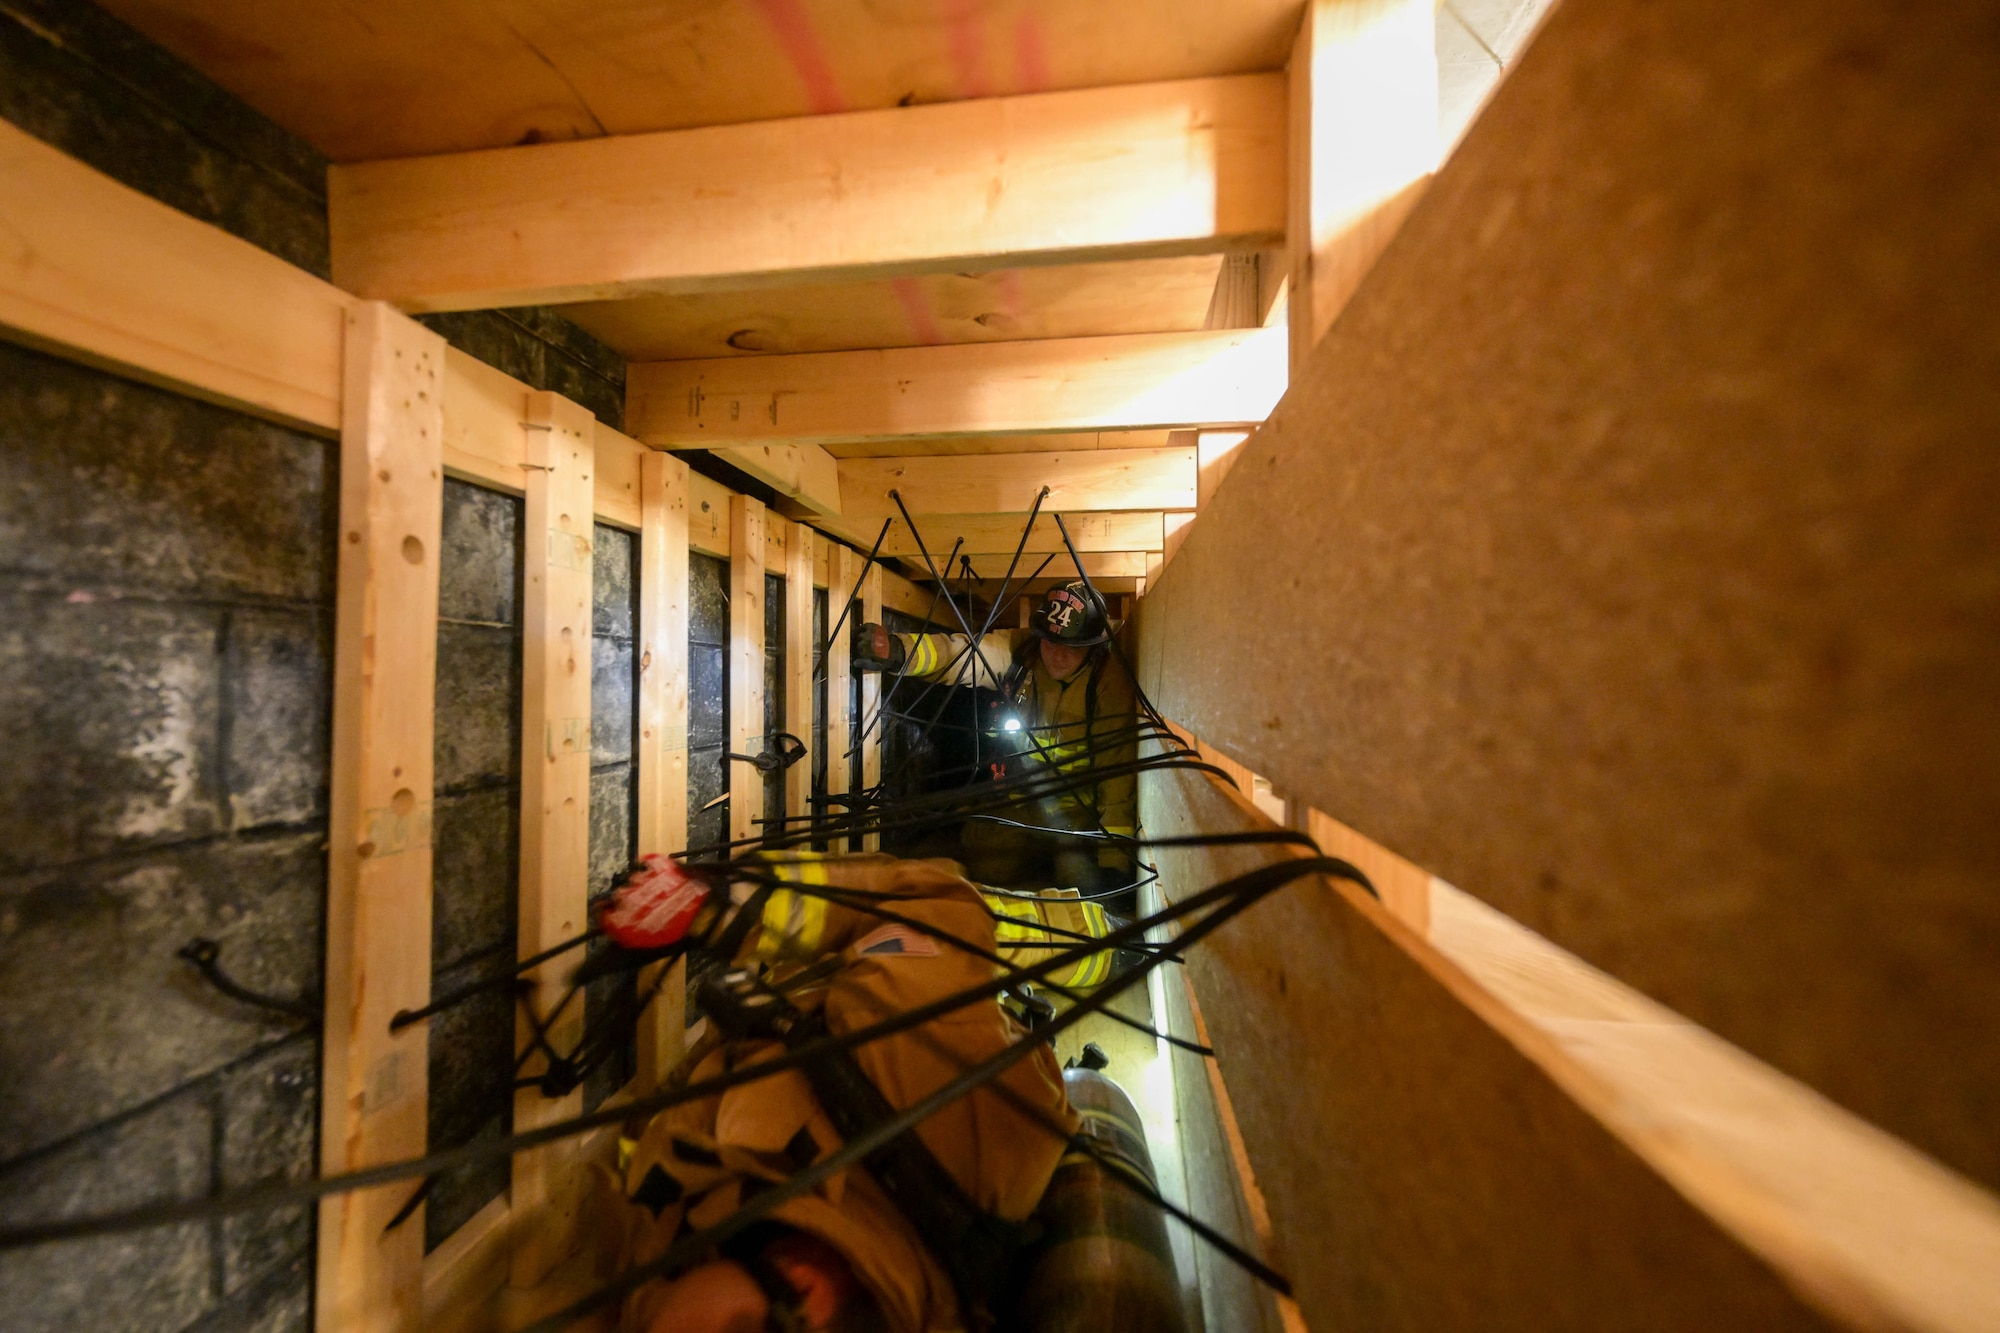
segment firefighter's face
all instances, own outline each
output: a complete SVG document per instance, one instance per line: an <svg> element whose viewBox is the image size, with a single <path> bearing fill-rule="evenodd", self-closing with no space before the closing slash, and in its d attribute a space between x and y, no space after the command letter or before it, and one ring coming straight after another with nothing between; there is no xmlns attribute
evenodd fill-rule
<svg viewBox="0 0 2000 1333"><path fill-rule="evenodd" d="M1051 674L1059 678L1067 677L1081 666L1088 653L1089 649L1059 644L1049 640L1041 640L1040 647L1042 662Z"/></svg>

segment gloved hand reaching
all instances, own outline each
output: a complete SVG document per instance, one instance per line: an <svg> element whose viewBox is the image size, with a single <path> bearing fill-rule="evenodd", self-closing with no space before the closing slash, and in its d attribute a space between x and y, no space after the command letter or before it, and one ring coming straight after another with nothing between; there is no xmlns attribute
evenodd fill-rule
<svg viewBox="0 0 2000 1333"><path fill-rule="evenodd" d="M902 669L906 655L905 649L900 639L880 624L869 623L857 626L852 643L852 664L857 671L892 672Z"/></svg>

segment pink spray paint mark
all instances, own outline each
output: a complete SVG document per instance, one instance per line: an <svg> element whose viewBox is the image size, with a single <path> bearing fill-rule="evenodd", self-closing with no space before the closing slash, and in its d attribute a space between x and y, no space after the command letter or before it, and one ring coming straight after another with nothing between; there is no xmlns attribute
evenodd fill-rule
<svg viewBox="0 0 2000 1333"><path fill-rule="evenodd" d="M944 340L919 282L910 276L892 279L890 286L902 308L912 333L921 345L939 345Z"/></svg>
<svg viewBox="0 0 2000 1333"><path fill-rule="evenodd" d="M949 52L956 75L960 95L968 99L989 96L992 90L985 73L985 41L980 19L979 0L941 0Z"/></svg>
<svg viewBox="0 0 2000 1333"><path fill-rule="evenodd" d="M1025 310L1025 300L1021 285L1021 275L1019 269L1008 269L997 273L996 286L1003 313L1018 325Z"/></svg>
<svg viewBox="0 0 2000 1333"><path fill-rule="evenodd" d="M816 114L836 113L847 109L825 51L800 0L756 0L757 6L791 63L804 88L809 108Z"/></svg>
<svg viewBox="0 0 2000 1333"><path fill-rule="evenodd" d="M1024 12L1019 18L1014 29L1013 39L1018 91L1030 93L1047 90L1051 83L1043 31L1033 14Z"/></svg>

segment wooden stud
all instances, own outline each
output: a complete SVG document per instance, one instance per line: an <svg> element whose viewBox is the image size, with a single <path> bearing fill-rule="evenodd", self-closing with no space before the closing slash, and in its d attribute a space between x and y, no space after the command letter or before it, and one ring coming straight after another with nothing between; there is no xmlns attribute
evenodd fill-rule
<svg viewBox="0 0 2000 1333"><path fill-rule="evenodd" d="M786 771L786 815L794 818L810 815L814 708L813 673L814 636L813 631L815 533L804 524L787 524L786 617L786 681L785 728L806 743L809 753Z"/></svg>
<svg viewBox="0 0 2000 1333"><path fill-rule="evenodd" d="M380 303L362 303L346 319L329 836L329 874L320 1163L329 1175L422 1154L426 1145L428 1026L389 1031L393 1014L428 1003L430 982L434 693L442 499L443 339ZM421 1209L393 1232L384 1228L415 1187L408 1182L328 1197L319 1207L316 1321L321 1329L389 1333L418 1328L422 1320L423 1218Z"/></svg>
<svg viewBox="0 0 2000 1333"><path fill-rule="evenodd" d="M829 598L827 622L831 638L827 646L827 796L834 797L850 792L852 783L851 759L852 731L850 700L852 691L851 644L855 624L852 614L842 618L858 572L859 556L846 547L834 543L830 553L828 580ZM837 817L845 808L834 804L829 809Z"/></svg>
<svg viewBox="0 0 2000 1333"><path fill-rule="evenodd" d="M701 128L339 166L329 172L333 267L340 287L418 310L470 309L669 292L904 274L1225 251L1284 234L1285 87L1281 75L1250 74Z"/></svg>
<svg viewBox="0 0 2000 1333"><path fill-rule="evenodd" d="M637 840L640 853L672 854L685 848L687 837L688 621L689 610L688 469L684 462L650 450L641 460L641 554L639 600L639 724ZM640 977L640 995L656 994L643 1013L639 1038L639 1088L653 1090L678 1060L683 1045L685 985L676 974L663 978L651 969ZM685 975L679 963L673 964L674 973Z"/></svg>
<svg viewBox="0 0 2000 1333"><path fill-rule="evenodd" d="M865 742L862 749L862 788L871 791L879 785L882 775L882 743L887 721L880 714L883 702L881 673L870 672L862 675L861 723L865 730ZM870 567L863 582L861 614L864 623L880 623L882 615L882 571L879 565ZM862 849L866 851L880 850L880 835L872 832L863 836Z"/></svg>
<svg viewBox="0 0 2000 1333"><path fill-rule="evenodd" d="M997 455L973 458L901 458L844 460L840 465L847 521L858 529L898 511L888 492L897 491L911 513L1016 514L1015 541L1042 487L1049 487L1044 510L1081 511L1159 510L1193 508L1197 497L1197 453L1193 447L1136 450L1096 451L1070 455L1044 454ZM950 545L938 546L931 531L924 531L924 540L935 559L943 559ZM1064 550L1059 533L1042 543ZM907 526L899 521L892 533L900 530L908 541Z"/></svg>
<svg viewBox="0 0 2000 1333"><path fill-rule="evenodd" d="M1296 374L1408 214L1436 168L1439 151L1435 5L1432 0L1310 0L1290 62L1289 288L1290 365Z"/></svg>
<svg viewBox="0 0 2000 1333"><path fill-rule="evenodd" d="M13 125L0 121L0 226L9 256L0 266L0 328L8 338L267 418L330 435L341 428L343 396L342 356L346 314L356 303L344 292L248 243L113 181Z"/></svg>
<svg viewBox="0 0 2000 1333"><path fill-rule="evenodd" d="M528 463L524 525L522 767L518 951L523 959L579 934L586 926L590 795L594 419L587 410L552 392L530 394L525 429ZM573 1249L578 1206L577 1143L567 1140L515 1155L510 1192L515 1216L536 1221L515 1231L510 1283L517 1288L538 1285ZM536 986L530 1001L557 1052L573 1050L584 1031L582 996L555 1012L576 959L566 954L528 973ZM554 1100L529 1087L516 1093L514 1127L517 1132L581 1113L581 1091ZM522 1068L524 1078L543 1072L546 1061L534 1056ZM533 1036L524 1014L519 1023L520 1048L526 1050Z"/></svg>
<svg viewBox="0 0 2000 1333"><path fill-rule="evenodd" d="M729 752L746 755L760 755L764 750L765 547L766 508L760 500L733 494L729 501L732 552L729 565ZM728 760L728 776L731 842L758 837L764 812L764 775L750 763Z"/></svg>
<svg viewBox="0 0 2000 1333"><path fill-rule="evenodd" d="M627 371L627 423L640 440L661 447L716 447L756 442L799 444L953 435L1148 430L1253 424L1263 421L1286 389L1286 335L1274 329L1145 334L632 364Z"/></svg>

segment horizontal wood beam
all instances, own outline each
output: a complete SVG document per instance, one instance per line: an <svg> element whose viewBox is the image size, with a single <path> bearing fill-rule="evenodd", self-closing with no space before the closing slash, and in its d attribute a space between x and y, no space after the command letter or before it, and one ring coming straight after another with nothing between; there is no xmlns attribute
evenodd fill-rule
<svg viewBox="0 0 2000 1333"><path fill-rule="evenodd" d="M250 244L130 189L5 122L0 122L0 297L0 336L280 422L332 435L341 425L343 321L354 302L344 292Z"/></svg>
<svg viewBox="0 0 2000 1333"><path fill-rule="evenodd" d="M1274 73L1125 86L556 143L333 167L329 175L333 268L338 285L416 310L468 309L843 278L1216 252L1284 235L1286 84Z"/></svg>
<svg viewBox="0 0 2000 1333"><path fill-rule="evenodd" d="M1196 490L1196 455L1193 447L1058 454L989 455L975 458L923 457L848 460L839 464L845 517L858 523L899 512L891 490L911 513L982 515L1013 512L1026 516L1045 486L1049 490L1042 506L1048 510L1146 510L1190 508ZM937 557L950 547L939 548L927 532L923 539ZM893 529L906 528L900 519Z"/></svg>
<svg viewBox="0 0 2000 1333"><path fill-rule="evenodd" d="M1142 551L1079 553L1084 572L1094 580L1109 578L1124 579L1141 577L1146 574L1150 553ZM1065 582L1076 577L1076 566L1066 553L1048 555L1023 555L1013 577L1020 580L1031 575L1039 582ZM966 554L976 575L985 582L1003 579L1013 554L1009 553Z"/></svg>
<svg viewBox="0 0 2000 1333"><path fill-rule="evenodd" d="M882 547L882 554L900 558L922 558L917 537L939 559L961 540L961 552L972 555L1010 554L1017 549L1034 556L1065 551L1064 537L1053 515L1045 508L1023 544L1024 514L912 513L917 532L901 521L893 525ZM1165 516L1158 511L1116 512L1065 512L1061 518L1078 552L1149 551L1164 549Z"/></svg>
<svg viewBox="0 0 2000 1333"><path fill-rule="evenodd" d="M842 511L836 460L818 445L778 445L764 444L715 449L715 456L759 480L814 514L838 514Z"/></svg>
<svg viewBox="0 0 2000 1333"><path fill-rule="evenodd" d="M1266 418L1286 389L1286 334L1281 328L1170 333L632 364L627 371L627 428L644 442L662 447L712 447L734 443L821 443L913 437L1255 425Z"/></svg>

